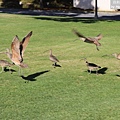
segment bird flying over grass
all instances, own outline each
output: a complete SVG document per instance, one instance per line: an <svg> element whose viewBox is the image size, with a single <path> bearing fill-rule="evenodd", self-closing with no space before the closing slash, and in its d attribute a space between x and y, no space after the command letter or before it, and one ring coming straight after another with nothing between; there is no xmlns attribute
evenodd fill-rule
<svg viewBox="0 0 120 120"><path fill-rule="evenodd" d="M113 53L112 55L119 60L120 60L120 52L118 55L117 53Z"/></svg>
<svg viewBox="0 0 120 120"><path fill-rule="evenodd" d="M94 44L96 45L96 49L99 51L98 45L99 46L101 46L100 42L98 41L101 40L102 36L102 34L99 34L95 37L86 37L76 30L74 29L72 30L74 34L78 36L80 39L81 40L84 42Z"/></svg>

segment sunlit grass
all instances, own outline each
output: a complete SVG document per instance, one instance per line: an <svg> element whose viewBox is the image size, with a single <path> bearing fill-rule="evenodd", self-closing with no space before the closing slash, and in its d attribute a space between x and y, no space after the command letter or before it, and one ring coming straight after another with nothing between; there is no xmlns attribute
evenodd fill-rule
<svg viewBox="0 0 120 120"><path fill-rule="evenodd" d="M115 52L120 53L120 47L119 32L120 28L119 21L98 21L90 19L50 16L32 16L24 15L4 14L0 13L0 24L1 28L0 33L0 50L5 52L6 48L12 47L10 45L15 35L19 35L20 41L28 32L33 31L33 34L28 45L24 55L24 63L28 64L29 67L27 69L23 69L24 76L26 77L31 75L28 80L32 80L27 83L25 83L26 80L18 76L18 67L13 65L12 69L17 70L11 74L8 72L4 72L0 74L0 92L1 96L0 111L0 119L5 120L5 119L10 120L28 120L72 120L116 120L120 119L120 66L120 61L109 55ZM100 43L103 45L99 47L100 51L97 51L95 46L91 44L84 43L80 40L73 42L77 37L72 32L73 27L79 31L83 34L87 36L95 36L100 33L104 35ZM93 73L91 75L87 72L87 68L84 60L80 60L83 58L87 58L88 61L95 63L99 65L103 68L105 67L108 68L105 72L105 74L101 74L97 75ZM61 63L57 63L63 67L57 68L53 68L52 64L48 57L50 52L43 52L50 49L53 49L53 54L57 56ZM0 53L0 59L5 59L9 61L6 55ZM36 77L32 79L34 73Z"/></svg>

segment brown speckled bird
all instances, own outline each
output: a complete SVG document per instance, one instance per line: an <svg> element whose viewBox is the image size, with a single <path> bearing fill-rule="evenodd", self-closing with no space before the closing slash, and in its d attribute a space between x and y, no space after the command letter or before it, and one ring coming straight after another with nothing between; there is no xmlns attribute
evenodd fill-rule
<svg viewBox="0 0 120 120"><path fill-rule="evenodd" d="M95 44L96 45L96 49L99 50L98 46L102 46L101 45L98 41L99 40L102 38L102 34L97 35L96 37L91 37L93 38L89 37L86 37L76 30L74 29L72 30L80 39L80 40L84 41L83 42Z"/></svg>
<svg viewBox="0 0 120 120"><path fill-rule="evenodd" d="M53 66L56 66L58 64L56 63L60 61L56 58L57 57L52 54L52 49L50 49L50 53L49 57L50 61L54 62Z"/></svg>
<svg viewBox="0 0 120 120"><path fill-rule="evenodd" d="M113 53L112 55L119 60L120 60L120 52L118 55L117 53Z"/></svg>
<svg viewBox="0 0 120 120"><path fill-rule="evenodd" d="M91 74L91 71L96 71L96 74L98 74L98 69L101 68L101 67L93 63L88 62L85 58L84 60L86 61L86 66L87 64L88 69L90 72Z"/></svg>
<svg viewBox="0 0 120 120"><path fill-rule="evenodd" d="M10 67L14 64L12 64L5 60L0 60L0 66L2 67L2 71L0 73L2 73L3 72L5 67L9 67L9 71L10 71Z"/></svg>
<svg viewBox="0 0 120 120"><path fill-rule="evenodd" d="M6 53L7 55L10 59L15 65L19 66L19 71L20 73L20 68L24 68L29 67L27 65L23 63L23 55L25 50L27 46L29 41L32 34L32 31L26 35L20 43L18 36L16 35L13 40L11 44L11 48L12 54L8 48Z"/></svg>

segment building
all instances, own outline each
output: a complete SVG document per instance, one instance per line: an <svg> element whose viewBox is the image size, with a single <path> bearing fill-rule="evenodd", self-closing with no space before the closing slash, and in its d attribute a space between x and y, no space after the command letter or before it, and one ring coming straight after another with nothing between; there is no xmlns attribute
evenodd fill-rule
<svg viewBox="0 0 120 120"><path fill-rule="evenodd" d="M115 10L120 9L120 0L97 0L98 11L117 11ZM94 10L95 6L95 0L73 0L73 6L77 8L86 9L90 9Z"/></svg>

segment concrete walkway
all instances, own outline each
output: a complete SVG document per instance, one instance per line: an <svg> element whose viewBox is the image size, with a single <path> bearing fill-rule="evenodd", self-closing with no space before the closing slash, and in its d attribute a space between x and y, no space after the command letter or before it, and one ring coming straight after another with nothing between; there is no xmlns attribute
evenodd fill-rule
<svg viewBox="0 0 120 120"><path fill-rule="evenodd" d="M32 10L16 9L8 9L0 8L0 13L16 14L28 15L37 16L60 16L62 17L67 16L77 18L94 18L95 14L94 16L94 12L83 12L85 11L81 12L71 12L67 11L66 13L66 11L62 11L48 10ZM98 17L101 19L115 20L119 21L120 19L120 12L98 12Z"/></svg>

